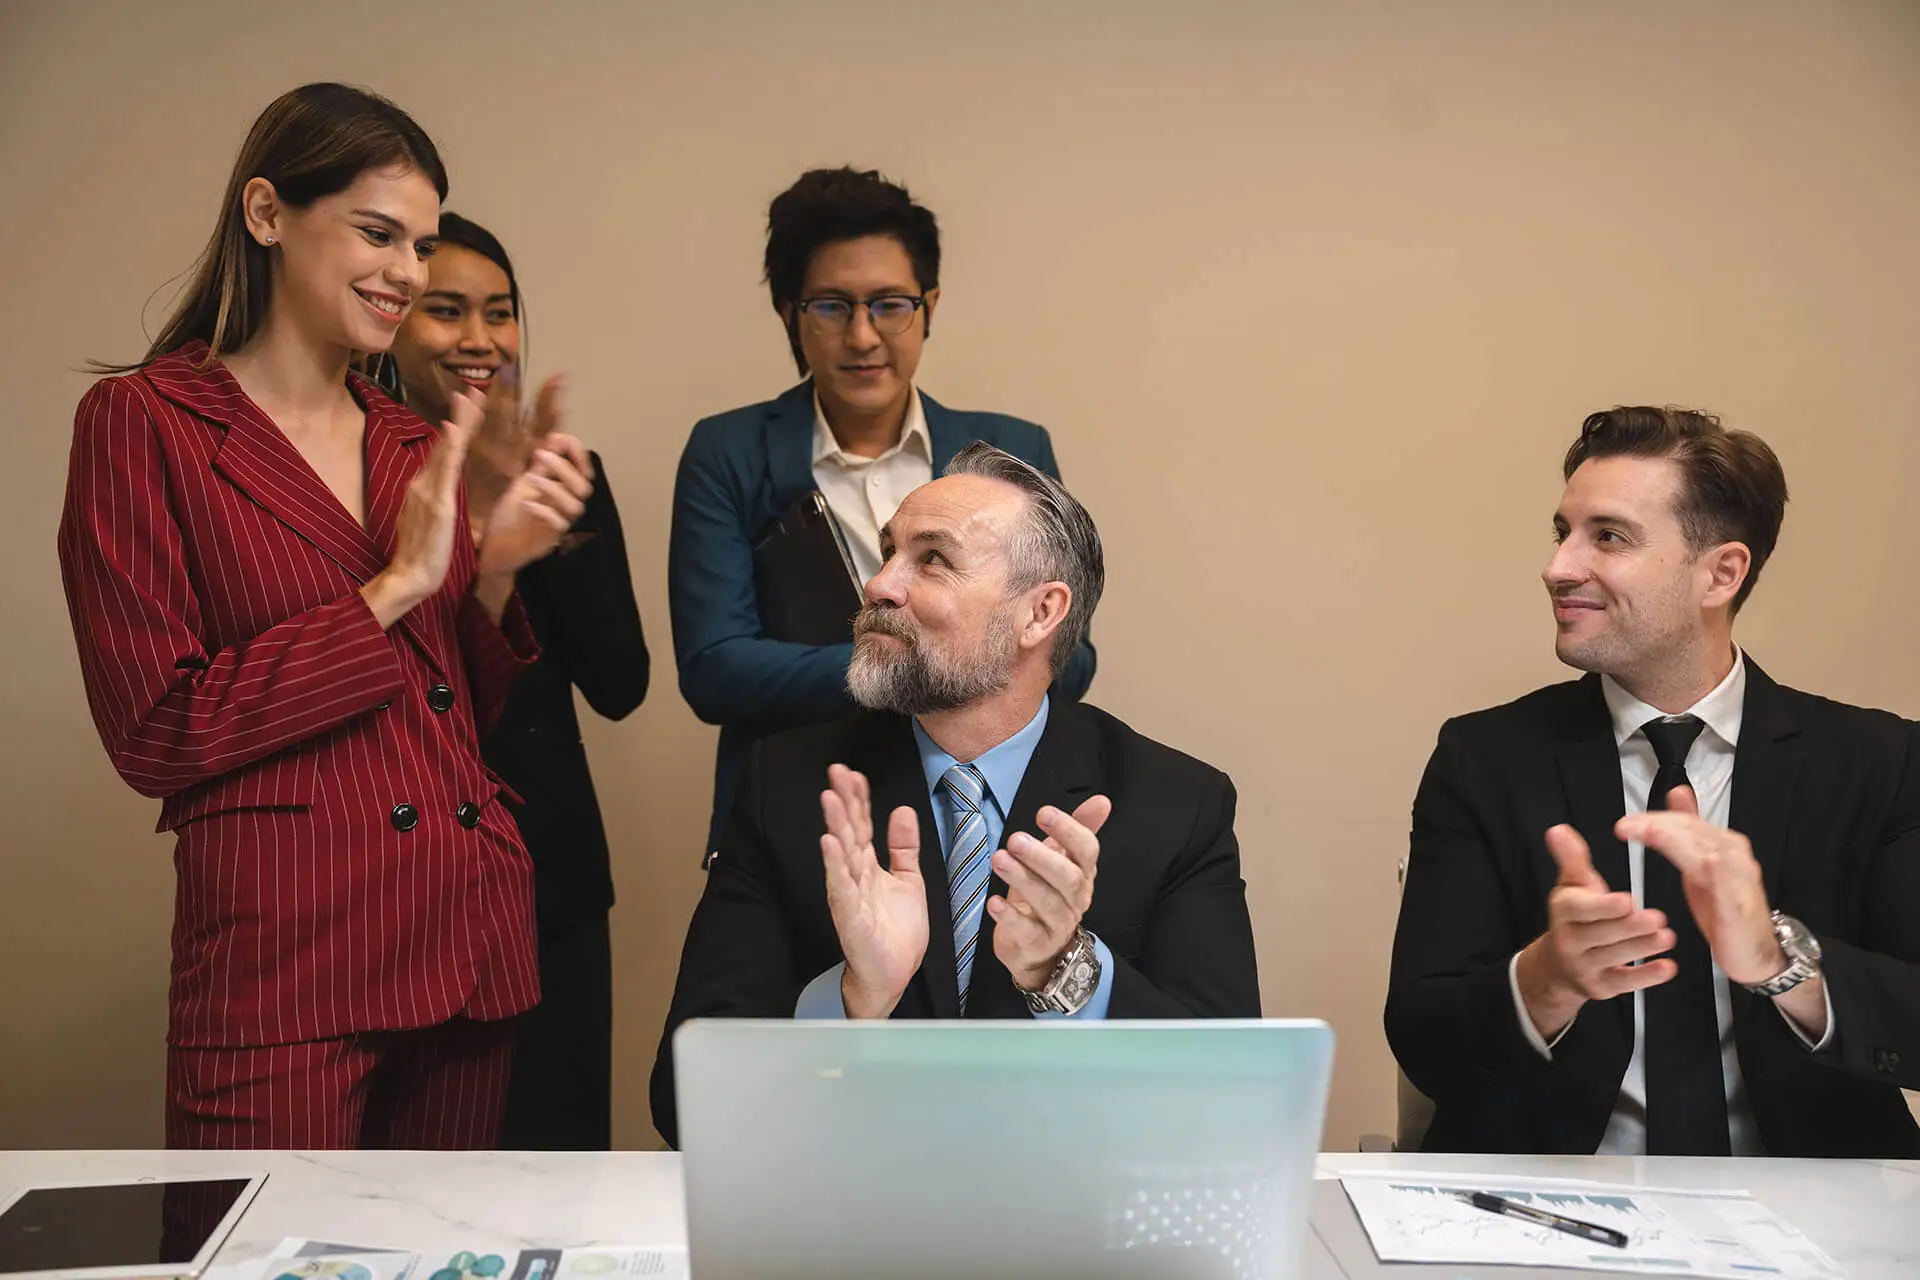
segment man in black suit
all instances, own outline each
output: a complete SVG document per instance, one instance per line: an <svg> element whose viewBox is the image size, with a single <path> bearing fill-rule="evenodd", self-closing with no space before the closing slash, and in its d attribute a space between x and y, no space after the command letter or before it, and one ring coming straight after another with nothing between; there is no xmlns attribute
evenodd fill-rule
<svg viewBox="0 0 1920 1280"><path fill-rule="evenodd" d="M862 710L828 724L793 730L754 745L690 930L652 1081L653 1119L669 1143L677 1140L672 1049L673 1031L690 1017L1030 1018L1259 1017L1260 1007L1252 937L1233 826L1235 795L1228 777L1081 703L1049 701L1048 687L1085 635L1105 577L1098 534L1084 508L1051 477L991 446L979 443L959 452L943 477L911 492L882 532L883 567L867 584L847 681Z"/></svg>
<svg viewBox="0 0 1920 1280"><path fill-rule="evenodd" d="M1427 1150L1499 1152L1920 1157L1920 1134L1899 1090L1920 1085L1920 765L1914 723L1778 686L1732 642L1732 624L1776 542L1788 494L1780 464L1762 440L1693 411L1641 407L1592 414L1567 456L1555 551L1543 575L1554 606L1559 659L1590 675L1445 724L1418 793L1386 1011L1386 1031L1405 1074L1436 1103Z"/></svg>

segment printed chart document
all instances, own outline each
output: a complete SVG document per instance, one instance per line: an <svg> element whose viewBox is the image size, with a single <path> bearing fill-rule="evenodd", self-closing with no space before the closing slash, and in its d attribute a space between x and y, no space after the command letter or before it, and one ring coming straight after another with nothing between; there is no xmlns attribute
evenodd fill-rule
<svg viewBox="0 0 1920 1280"><path fill-rule="evenodd" d="M1488 1182L1441 1173L1344 1174L1340 1179L1380 1261L1554 1267L1733 1280L1845 1280L1845 1271L1810 1240L1744 1191L1654 1188L1559 1179L1509 1178ZM1622 1231L1630 1241L1625 1249L1592 1243L1580 1237L1474 1207L1461 1197L1478 1190L1562 1216Z"/></svg>
<svg viewBox="0 0 1920 1280"><path fill-rule="evenodd" d="M262 1280L618 1280L625 1277L644 1277L648 1280L688 1280L688 1261L684 1248L583 1248L504 1250L483 1249L414 1251L289 1238L268 1258L239 1273Z"/></svg>

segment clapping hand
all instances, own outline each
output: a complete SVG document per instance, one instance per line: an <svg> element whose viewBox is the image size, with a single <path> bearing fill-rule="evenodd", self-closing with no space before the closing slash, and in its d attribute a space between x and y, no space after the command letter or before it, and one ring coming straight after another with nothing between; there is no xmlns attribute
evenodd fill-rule
<svg viewBox="0 0 1920 1280"><path fill-rule="evenodd" d="M583 444L571 436L551 433L533 450L528 466L516 477L492 507L478 535L478 571L482 577L511 576L527 564L550 553L581 513L592 490L592 465Z"/></svg>
<svg viewBox="0 0 1920 1280"><path fill-rule="evenodd" d="M920 834L918 816L911 807L901 806L890 815L886 836L888 866L882 867L875 847L868 782L862 774L835 763L829 770L829 787L820 797L826 832L820 837L829 907L846 961L842 985L843 1005L850 1018L889 1017L923 960L929 937L926 891L920 868Z"/></svg>
<svg viewBox="0 0 1920 1280"><path fill-rule="evenodd" d="M1024 832L1015 832L993 857L992 868L1008 886L1008 895L990 897L985 906L995 923L993 950L1020 989L1034 992L1044 986L1075 939L1083 917L1091 905L1100 847L1097 836L1112 810L1110 798L1098 794L1083 802L1072 815L1052 806L1041 807L1035 820L1047 837L1044 841Z"/></svg>
<svg viewBox="0 0 1920 1280"><path fill-rule="evenodd" d="M560 430L565 418L564 405L565 375L550 375L541 385L530 411L522 404L518 365L504 365L486 394L482 419L468 449L465 468L470 520L477 540L493 509L515 480L528 469L539 446Z"/></svg>

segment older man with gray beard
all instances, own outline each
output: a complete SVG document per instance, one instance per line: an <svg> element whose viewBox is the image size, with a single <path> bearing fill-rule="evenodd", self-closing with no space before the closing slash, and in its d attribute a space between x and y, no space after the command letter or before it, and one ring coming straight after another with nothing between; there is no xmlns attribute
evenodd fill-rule
<svg viewBox="0 0 1920 1280"><path fill-rule="evenodd" d="M942 477L912 492L882 532L883 565L866 587L847 684L862 709L838 721L764 739L746 759L734 807L689 930L652 1081L653 1119L670 1143L676 1136L671 1038L693 1016L1001 1019L1258 1017L1261 1012L1252 937L1233 826L1235 790L1224 773L1144 737L1097 707L1050 701L1047 688L1086 632L1105 580L1100 538L1088 513L1055 479L988 445L959 453Z"/></svg>

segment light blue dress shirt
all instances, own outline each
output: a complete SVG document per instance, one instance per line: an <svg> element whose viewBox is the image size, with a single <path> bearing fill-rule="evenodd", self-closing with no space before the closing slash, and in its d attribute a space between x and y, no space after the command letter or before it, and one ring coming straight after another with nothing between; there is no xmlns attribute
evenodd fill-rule
<svg viewBox="0 0 1920 1280"><path fill-rule="evenodd" d="M1016 795L1042 735L1049 715L1050 699L1043 699L1041 707L1025 727L972 762L985 779L987 790L983 813L990 848L1002 849L1007 807ZM941 777L958 761L935 744L915 720L913 729L933 810L940 850L946 851L951 832L949 806L938 790ZM828 1019L846 1017L839 989L845 966L842 962L816 977L805 987L796 1003L795 1018ZM1072 1017L1078 1020L1104 1020L1110 1002L1114 968L1112 956L1105 943L1095 936L1094 949L1101 965L1101 979L1089 1002L1076 1015L1038 1014L1042 1018Z"/></svg>

